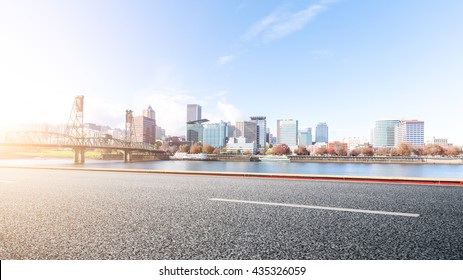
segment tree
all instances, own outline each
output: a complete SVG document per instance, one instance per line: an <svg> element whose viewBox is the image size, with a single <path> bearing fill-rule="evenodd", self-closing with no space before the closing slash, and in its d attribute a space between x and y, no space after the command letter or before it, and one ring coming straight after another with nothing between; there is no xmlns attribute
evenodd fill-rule
<svg viewBox="0 0 463 280"><path fill-rule="evenodd" d="M179 147L178 151L181 152L185 153L189 152L190 148L188 144L186 144L179 146Z"/></svg>
<svg viewBox="0 0 463 280"><path fill-rule="evenodd" d="M328 147L326 150L326 154L333 155L337 154L336 153L334 148L332 147Z"/></svg>
<svg viewBox="0 0 463 280"><path fill-rule="evenodd" d="M291 153L291 151L287 144L277 144L272 148L273 154L278 155L286 155Z"/></svg>
<svg viewBox="0 0 463 280"><path fill-rule="evenodd" d="M414 147L412 151L413 154L417 156L422 156L424 153L424 149L421 147Z"/></svg>
<svg viewBox="0 0 463 280"><path fill-rule="evenodd" d="M165 141L164 141L161 146L160 149L167 152L168 150L169 152L169 142Z"/></svg>
<svg viewBox="0 0 463 280"><path fill-rule="evenodd" d="M215 148L212 153L218 155L220 152L221 151L217 148Z"/></svg>
<svg viewBox="0 0 463 280"><path fill-rule="evenodd" d="M376 151L375 155L380 156L385 156L390 154L390 151L386 148L380 148Z"/></svg>
<svg viewBox="0 0 463 280"><path fill-rule="evenodd" d="M327 154L327 148L324 146L320 147L315 151L315 154L319 155L323 155Z"/></svg>
<svg viewBox="0 0 463 280"><path fill-rule="evenodd" d="M366 146L366 147L363 148L361 153L365 156L373 156L374 154L374 149L371 147Z"/></svg>
<svg viewBox="0 0 463 280"><path fill-rule="evenodd" d="M347 151L346 144L341 142L334 142L333 144L334 154L339 156L343 156L347 155Z"/></svg>
<svg viewBox="0 0 463 280"><path fill-rule="evenodd" d="M210 154L212 154L214 150L214 147L209 144L204 144L202 149L203 153Z"/></svg>
<svg viewBox="0 0 463 280"><path fill-rule="evenodd" d="M247 155L252 155L252 152L250 150L246 150L242 152L244 153L242 154Z"/></svg>
<svg viewBox="0 0 463 280"><path fill-rule="evenodd" d="M307 151L306 147L302 146L298 146L294 151L295 154L300 155L308 155L310 154L308 150Z"/></svg>
<svg viewBox="0 0 463 280"><path fill-rule="evenodd" d="M202 146L200 144L196 143L194 144L190 147L190 154L197 154L202 153Z"/></svg>
<svg viewBox="0 0 463 280"><path fill-rule="evenodd" d="M413 149L410 145L404 142L401 142L398 147L394 149L394 155L403 156L410 156Z"/></svg>
<svg viewBox="0 0 463 280"><path fill-rule="evenodd" d="M444 155L445 151L444 150L440 145L436 144L427 144L424 149L424 154L427 155L433 156Z"/></svg>
<svg viewBox="0 0 463 280"><path fill-rule="evenodd" d="M356 149L351 150L349 154L350 156L354 156L354 157L359 155L361 152L362 151L358 148L354 148Z"/></svg>
<svg viewBox="0 0 463 280"><path fill-rule="evenodd" d="M461 154L462 150L460 147L454 146L450 146L445 149L445 155L450 156L457 156Z"/></svg>
<svg viewBox="0 0 463 280"><path fill-rule="evenodd" d="M172 137L170 138L172 143L175 145L179 143L180 141L180 139L179 138L174 136L175 137Z"/></svg>

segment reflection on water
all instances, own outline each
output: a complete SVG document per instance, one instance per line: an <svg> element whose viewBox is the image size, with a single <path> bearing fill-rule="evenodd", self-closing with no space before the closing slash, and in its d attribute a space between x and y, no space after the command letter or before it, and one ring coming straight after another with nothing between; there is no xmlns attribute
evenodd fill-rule
<svg viewBox="0 0 463 280"><path fill-rule="evenodd" d="M108 161L88 159L84 165L75 165L72 159L14 159L12 160L0 160L0 166L10 165L17 166L25 166L29 165L38 166L59 166L64 167L97 168L133 169L168 170L209 171L242 172L269 173L302 174L342 175L361 176L383 176L406 177L441 178L463 178L463 165L441 165L419 164L373 164L351 163L289 163L267 162L229 162L207 161L152 161L125 163L120 161Z"/></svg>

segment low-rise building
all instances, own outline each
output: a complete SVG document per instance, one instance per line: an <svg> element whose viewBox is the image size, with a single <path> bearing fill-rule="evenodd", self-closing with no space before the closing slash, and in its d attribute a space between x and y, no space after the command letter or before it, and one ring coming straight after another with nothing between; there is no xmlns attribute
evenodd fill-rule
<svg viewBox="0 0 463 280"><path fill-rule="evenodd" d="M437 138L433 137L433 139L427 141L428 144L436 144L442 147L445 147L452 146L452 144L448 143L448 139L446 138Z"/></svg>
<svg viewBox="0 0 463 280"><path fill-rule="evenodd" d="M364 145L368 143L368 140L364 137L347 137L343 139L342 142L347 144L348 150L354 150L354 149L363 147Z"/></svg>
<svg viewBox="0 0 463 280"><path fill-rule="evenodd" d="M257 146L255 142L247 143L245 137L233 137L235 138L230 138L226 146L227 150L227 152L239 153L248 152L254 154L257 150Z"/></svg>

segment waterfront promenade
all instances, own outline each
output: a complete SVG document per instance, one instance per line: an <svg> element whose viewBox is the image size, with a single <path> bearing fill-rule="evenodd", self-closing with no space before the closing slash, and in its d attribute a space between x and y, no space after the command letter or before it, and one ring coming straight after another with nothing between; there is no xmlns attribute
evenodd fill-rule
<svg viewBox="0 0 463 280"><path fill-rule="evenodd" d="M463 187L325 181L313 181L205 176L59 170L0 168L0 259L463 259Z"/></svg>

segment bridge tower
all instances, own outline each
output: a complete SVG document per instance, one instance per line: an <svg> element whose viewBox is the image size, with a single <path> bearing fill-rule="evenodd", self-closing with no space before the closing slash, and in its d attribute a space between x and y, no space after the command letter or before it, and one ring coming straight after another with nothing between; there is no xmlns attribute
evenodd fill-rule
<svg viewBox="0 0 463 280"><path fill-rule="evenodd" d="M125 141L128 146L130 146L131 143L133 138L134 138L134 128L133 111L131 110L126 110L126 114L125 133Z"/></svg>
<svg viewBox="0 0 463 280"><path fill-rule="evenodd" d="M75 163L85 163L85 148L83 147L84 143L84 124L83 120L84 96L80 95L75 97L74 101L69 118L66 128L65 134L69 137L70 141L69 145L70 144L74 146L75 156Z"/></svg>
<svg viewBox="0 0 463 280"><path fill-rule="evenodd" d="M126 114L125 133L125 143L127 147L131 147L132 140L135 138L134 126L133 111L131 110L126 110ZM126 149L125 151L124 149L124 161L126 162L130 162L132 158L132 155L130 150Z"/></svg>

